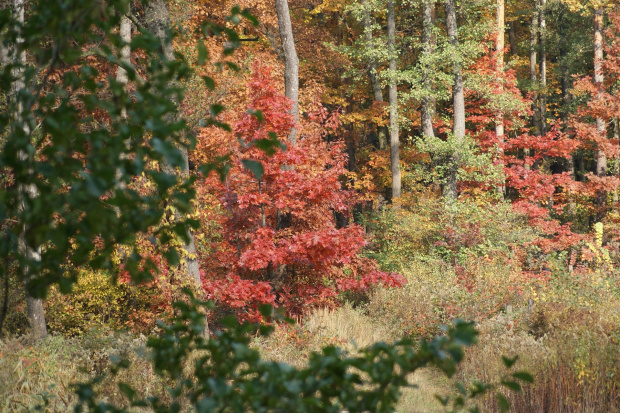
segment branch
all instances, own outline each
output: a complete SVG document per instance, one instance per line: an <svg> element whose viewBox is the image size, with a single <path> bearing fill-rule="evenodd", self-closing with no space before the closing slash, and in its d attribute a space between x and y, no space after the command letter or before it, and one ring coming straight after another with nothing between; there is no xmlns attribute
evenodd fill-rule
<svg viewBox="0 0 620 413"><path fill-rule="evenodd" d="M111 63L116 65L120 67L120 61L117 62L108 60L108 55L98 48L94 48L82 54L80 57L83 58L90 56L96 56L101 57L107 60ZM125 62L127 64L132 68L135 74L137 80L140 85L146 84L146 80L140 75L135 67L131 63Z"/></svg>
<svg viewBox="0 0 620 413"><path fill-rule="evenodd" d="M142 22L139 21L136 16L131 13L128 13L127 16L133 24L135 24L138 28L146 30L147 29Z"/></svg>

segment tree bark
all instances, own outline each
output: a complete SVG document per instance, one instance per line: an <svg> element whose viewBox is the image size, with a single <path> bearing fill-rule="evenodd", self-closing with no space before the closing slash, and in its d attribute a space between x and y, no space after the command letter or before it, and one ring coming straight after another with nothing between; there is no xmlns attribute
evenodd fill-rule
<svg viewBox="0 0 620 413"><path fill-rule="evenodd" d="M496 20L497 28L496 51L497 56L496 67L496 71L500 77L498 80L500 87L500 93L503 93L504 58L505 38L505 7L504 0L497 0L496 9ZM503 158L504 150L503 151L504 137L504 118L503 113L500 108L497 114L495 122L495 129L498 142L498 155L500 159ZM499 193L503 195L505 191L505 183L503 182L497 188Z"/></svg>
<svg viewBox="0 0 620 413"><path fill-rule="evenodd" d="M453 129L455 148L450 160L449 159L448 173L445 184L443 188L443 196L448 200L453 201L457 199L457 177L460 160L460 146L463 142L465 134L465 114L464 95L462 71L462 64L459 56L452 62L452 70L454 78L453 91ZM448 39L456 51L459 44L455 5L453 0L446 0L445 5L446 22Z"/></svg>
<svg viewBox="0 0 620 413"><path fill-rule="evenodd" d="M297 137L297 126L299 122L299 110L298 106L299 94L299 62L295 46L289 9L287 0L275 0L276 11L278 20L279 32L284 55L285 71L285 96L291 100L292 104L290 112L295 121L295 127L291 128L288 139L290 144L295 146Z"/></svg>
<svg viewBox="0 0 620 413"><path fill-rule="evenodd" d="M369 60L367 70L373 92L374 100L377 102L383 102L383 91L378 77L377 62L375 58L371 57ZM374 49L371 15L370 7L367 0L362 0L361 3L364 15L363 22L364 33L367 49ZM378 145L379 149L383 150L387 148L387 127L377 125L377 131Z"/></svg>
<svg viewBox="0 0 620 413"><path fill-rule="evenodd" d="M392 202L396 201L401 195L401 177L399 161L399 135L398 112L396 71L397 67L396 63L397 55L395 40L395 9L394 0L388 0L387 26L388 36L388 49L390 54L389 63L389 106L390 128L390 154L392 181Z"/></svg>
<svg viewBox="0 0 620 413"><path fill-rule="evenodd" d="M594 81L600 90L603 86L604 79L603 70L603 37L602 33L603 27L603 8L595 10L594 17ZM596 164L596 172L597 176L602 177L607 175L607 157L600 145L597 147ZM599 221L604 217L607 194L603 189L597 193L597 202L599 210L598 215ZM606 127L605 120L600 117L596 119L596 130L600 139L604 139L606 134ZM600 100L600 93L596 98Z"/></svg>
<svg viewBox="0 0 620 413"><path fill-rule="evenodd" d="M530 83L533 90L534 91L532 100L533 118L532 120L534 132L534 136L540 136L540 116L538 100L537 60L538 36L539 15L538 14L540 0L536 0L531 20L530 35L530 65L529 69L530 73ZM530 157L530 149L525 147L524 152L525 157ZM525 169L530 169L530 164L525 164Z"/></svg>
<svg viewBox="0 0 620 413"><path fill-rule="evenodd" d="M166 0L151 0L145 5L144 14L146 25L150 32L161 40L162 53L165 59L171 61L175 59L173 45L170 36L171 29L168 8ZM188 228L187 232L188 242L183 245L188 275L194 282L197 289L202 289L199 268L196 256L196 250L193 232ZM186 177L189 173L189 160L187 147L178 147L184 160L184 164L180 172ZM166 163L162 168L168 173L173 174L178 173L172 166ZM176 112L172 115L170 120L173 120L179 116L178 108L179 104L175 97L173 102L177 108Z"/></svg>
<svg viewBox="0 0 620 413"><path fill-rule="evenodd" d="M120 36L122 40L125 44L121 49L121 60L127 63L131 63L131 48L129 43L131 42L131 34L132 24L128 16L124 15L121 19L120 26ZM118 65L116 76L116 80L126 88L128 84L128 75L126 70L122 67ZM122 108L122 116L125 120L127 116L126 108Z"/></svg>
<svg viewBox="0 0 620 413"><path fill-rule="evenodd" d="M516 25L515 21L511 21L509 22L508 23L509 41L510 47L510 55L514 57L517 53L516 32Z"/></svg>
<svg viewBox="0 0 620 413"><path fill-rule="evenodd" d="M12 72L14 79L11 86L11 97L14 101L16 110L15 117L16 126L23 129L24 135L29 137L31 132L28 123L23 117L23 106L18 95L25 87L24 78L26 62L26 50L20 50L23 39L19 36L16 44L12 47L11 58L16 65ZM35 340L47 337L47 331L42 299L32 297L27 288L25 292L27 307L27 312L32 334ZM25 222L22 227L18 241L18 252L30 263L40 263L41 259L41 246L33 244L27 237L29 229ZM18 185L19 209L23 213L27 206L28 201L38 197L38 190L34 184L20 184ZM24 24L24 0L13 0L13 15L20 26ZM32 269L31 264L27 264L24 268L25 284L37 276ZM23 151L19 151L18 156L21 162L30 164L33 160L29 154ZM27 174L34 175L34 170L29 166Z"/></svg>
<svg viewBox="0 0 620 413"><path fill-rule="evenodd" d="M545 135L547 131L546 116L547 70L547 62L546 47L547 43L546 38L546 0L540 0L540 12L539 10L540 23L539 27L540 33L540 51L541 55L540 60L541 93L540 94L540 126L541 134Z"/></svg>
<svg viewBox="0 0 620 413"><path fill-rule="evenodd" d="M428 64L429 58L433 52L432 38L433 24L433 0L424 0L423 5L423 20L422 43L422 60L425 62L424 67L423 80L424 96L421 101L421 126L422 134L429 137L435 137L432 120L434 114L432 90L432 86L429 73L431 69Z"/></svg>

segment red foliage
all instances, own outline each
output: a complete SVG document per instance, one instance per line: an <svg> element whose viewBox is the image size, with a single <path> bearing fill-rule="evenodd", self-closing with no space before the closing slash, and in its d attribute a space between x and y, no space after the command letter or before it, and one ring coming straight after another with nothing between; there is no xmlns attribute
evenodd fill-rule
<svg viewBox="0 0 620 413"><path fill-rule="evenodd" d="M584 184L573 181L568 172L555 172L540 169L540 165L543 160L569 159L572 154L581 145L580 141L563 132L560 123L551 125L550 130L542 136L533 136L528 129L519 125L519 119L526 115L531 115L531 104L529 96L524 98L517 87L517 80L514 70L508 70L498 73L495 52L488 48L488 52L474 64L470 70L487 79L485 91L468 90L468 122L473 128L469 132L477 141L481 149L497 154L496 162L503 166L506 187L513 198L513 208L528 217L531 225L540 230L543 235L536 243L545 253L551 250L563 250L581 241L582 237L572 232L569 226L560 222L568 200L567 194L584 193ZM496 136L495 123L500 112L506 132L502 141ZM508 111L493 103L494 100L517 102L512 111ZM529 155L525 156L524 148L529 150ZM528 108L524 113L517 108Z"/></svg>
<svg viewBox="0 0 620 413"><path fill-rule="evenodd" d="M361 248L366 244L363 227L353 224L338 228L336 221L336 213L347 215L359 197L354 191L342 189L341 177L344 173L347 159L342 141L332 139L339 124L337 116L322 109L311 115L299 125L300 137L296 145L269 155L251 144L260 139L266 139L272 131L283 142L294 123L288 112L291 103L277 90L269 68L256 64L249 85L250 111L240 114L228 113L229 118L234 124L234 136L215 129L204 129L200 135L197 150L219 155L230 150L233 167L224 183L212 177L204 179L202 192L216 192L226 212L218 216L224 240L210 256L201 257L206 276L204 287L210 296L233 308L247 309L246 318L255 318L257 303L280 303L294 313L300 313L305 306L331 303L340 291L365 289L379 282L389 286L403 285L402 277L379 272L373 261L360 257ZM241 164L244 159L259 160L265 169L260 181ZM262 121L251 113L258 110L262 111Z"/></svg>

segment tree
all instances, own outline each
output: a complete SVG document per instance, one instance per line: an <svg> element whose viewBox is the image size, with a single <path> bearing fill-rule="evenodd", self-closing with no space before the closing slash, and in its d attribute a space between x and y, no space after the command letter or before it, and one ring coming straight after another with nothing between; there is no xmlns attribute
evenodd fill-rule
<svg viewBox="0 0 620 413"><path fill-rule="evenodd" d="M454 141L457 146L449 161L446 182L442 191L444 197L449 200L456 200L458 195L457 190L457 177L460 159L458 146L462 145L465 135L465 114L464 91L462 72L462 65L457 56L452 63L452 72L454 81L452 93L453 95L453 127ZM455 4L453 0L446 0L444 6L445 6L447 34L451 45L456 49L459 43Z"/></svg>
<svg viewBox="0 0 620 413"><path fill-rule="evenodd" d="M15 111L13 120L17 128L21 128L20 132L25 136L30 136L31 126L25 119L25 113L26 109L23 102L21 102L18 95L25 87L26 51L23 47L24 40L22 30L24 25L25 5L23 0L13 0L12 9L16 25L15 30L17 36L11 50L11 58L14 69L11 74L13 77L10 100L14 105ZM36 272L35 268L41 264L41 245L35 241L29 240L27 234L29 230L28 223L24 222L21 227L18 242L18 249L21 255L31 261L30 265L26 264L24 268L24 278L27 283L36 277ZM28 311L28 316L31 326L32 334L35 339L41 339L47 336L47 331L42 301L40 297L35 297L26 290L26 299ZM36 200L39 191L34 183L24 184L18 184L17 195L18 209L23 213L26 209L27 200ZM27 152L22 149L17 152L17 159L26 165L30 165L31 159ZM34 172L33 168L27 166L26 173L32 179Z"/></svg>
<svg viewBox="0 0 620 413"><path fill-rule="evenodd" d="M540 136L540 109L538 95L538 91L539 87L537 77L537 62L538 44L539 24L540 0L536 0L532 14L530 32L530 51L529 70L530 86L534 91L532 102L533 112L532 125L533 123L534 136ZM526 158L530 156L530 148L524 148L524 154ZM526 164L526 169L532 167L528 164Z"/></svg>
<svg viewBox="0 0 620 413"><path fill-rule="evenodd" d="M505 38L505 4L504 0L497 0L496 9L497 38L496 43L495 50L497 58L497 73L504 77L504 60ZM496 117L495 133L497 137L499 157L503 158L504 132L504 118L503 113L499 111ZM498 187L499 192L503 195L505 192L505 186L502 182ZM501 85L502 80L500 80L500 88L499 93L503 93L503 88Z"/></svg>
<svg viewBox="0 0 620 413"><path fill-rule="evenodd" d="M162 54L165 59L170 62L175 62L174 46L172 42L168 6L166 0L149 0L145 7L145 19L147 27L156 38L160 41ZM198 289L201 284L201 280L196 253L195 239L192 231L189 227L184 237L183 252L183 257L188 275L194 282ZM183 180L189 178L189 160L187 143L177 146L182 158L182 164L179 169ZM179 110L180 99L173 95L171 103L174 105L174 109L169 113L169 122L181 122ZM172 175L176 174L176 169L174 165L165 161L163 168L168 174ZM183 141L187 139L186 131L180 136ZM178 220L182 217L180 213L176 213L174 217Z"/></svg>
<svg viewBox="0 0 620 413"><path fill-rule="evenodd" d="M395 22L396 18L394 0L388 0L387 7L387 26L388 42L389 64L389 103L390 133L390 157L392 180L392 200L397 202L401 195L401 178L399 148L399 132L398 109L397 74L397 55L395 33Z"/></svg>
<svg viewBox="0 0 620 413"><path fill-rule="evenodd" d="M373 92L375 102L384 102L383 89L379 78L377 58L374 56L375 52L375 48L373 36L373 26L371 17L372 11L368 0L362 0L361 4L363 16L363 26L364 36L366 43L365 47L368 51L369 57L367 58L368 62L368 66L367 70ZM379 149L384 150L387 146L387 137L386 128L382 126L377 126L378 144Z"/></svg>
<svg viewBox="0 0 620 413"><path fill-rule="evenodd" d="M546 0L540 0L539 22L540 38L540 87L541 91L540 96L540 131L543 136L547 131L547 122L546 118L547 114L547 30L546 17L547 11Z"/></svg>
<svg viewBox="0 0 620 413"><path fill-rule="evenodd" d="M431 93L432 85L429 72L431 68L425 65L423 73L423 87L426 91L426 95L422 97L421 104L421 127L423 136L435 137L432 120L434 113L433 105L434 100ZM433 0L424 0L423 3L422 56L421 58L422 62L429 61L433 52L433 29L434 17L433 19L435 5Z"/></svg>
<svg viewBox="0 0 620 413"><path fill-rule="evenodd" d="M27 292L35 299L44 298L49 286L57 283L61 292L68 293L83 267L106 272L114 279L119 273L111 258L122 244L128 247L123 269L137 282L151 278L157 266L135 245L139 234L150 234L156 244L165 245L174 237L189 241L186 221L181 220L159 227L166 207L171 205L180 215L189 212L193 191L190 178L156 167L165 163L172 168L184 168L186 164L183 152L191 145L185 123L174 116L182 91L178 83L190 73L183 60L162 58L161 40L145 30L132 39L132 45L145 56L139 70L114 52L127 45L113 32L129 9L127 0L111 0L105 3L74 0L29 3L29 17L23 21L6 9L0 11L0 31L4 30L7 44L13 44L15 57L29 53L29 59L20 58L1 68L0 85L2 90L14 90L13 98L4 103L0 116L0 164L6 184L0 190L0 218L3 241L0 246L1 262L14 262L13 275L26 282ZM133 85L132 95L115 77L99 72L112 66L122 66ZM237 39L234 29L213 25L206 31ZM164 252L170 266L178 263L180 254L173 247ZM141 193L134 182L140 176L151 184L149 193ZM106 34L114 48L100 41L102 32ZM0 274L7 280L9 267L3 265ZM12 73L23 73L18 83ZM234 13L239 21L241 12L237 9ZM40 257L32 253L40 248Z"/></svg>
<svg viewBox="0 0 620 413"><path fill-rule="evenodd" d="M603 8L597 8L594 12L594 81L600 89L604 81L603 66L602 68L603 58ZM603 177L607 175L607 158L602 145L598 145L596 159L596 176ZM597 195L597 202L600 209L598 214L599 220L605 215L603 209L606 202L606 191L600 190ZM606 134L606 125L602 117L596 116L596 130L599 138L604 139ZM600 93L595 98L600 100Z"/></svg>
<svg viewBox="0 0 620 413"><path fill-rule="evenodd" d="M381 272L374 261L361 256L361 249L366 244L363 227L355 224L340 227L336 219L337 212L349 216L359 197L354 191L342 188L341 177L345 172L346 158L341 141L328 142L325 137L336 133L339 123L337 116L322 108L308 116L296 145L277 150L269 155L262 153L258 148L276 137L285 137L295 124L289 112L291 102L277 91L271 69L255 62L248 95L248 111L230 110L225 114L235 126L233 134L210 128L201 130L194 156L204 159L223 155L230 149L232 167L225 181L221 182L213 177L201 184L200 193L216 193L225 209L218 219L224 239L213 254L205 258L204 268L207 275L203 283L210 298L216 299L221 305L238 310L242 319L260 320L259 305L269 303L283 305L290 313L299 314L308 306L333 305L338 294L345 291L361 291L373 284L382 283L389 286L400 286L404 280L398 275ZM286 216L286 226L282 226L282 216ZM284 265L287 271L278 271Z"/></svg>
<svg viewBox="0 0 620 413"><path fill-rule="evenodd" d="M284 54L285 70L285 95L292 103L290 111L296 124L299 124L299 61L297 55L288 4L288 0L275 0L278 21L279 33ZM296 144L298 130L297 125L293 125L289 134L288 140L291 145Z"/></svg>

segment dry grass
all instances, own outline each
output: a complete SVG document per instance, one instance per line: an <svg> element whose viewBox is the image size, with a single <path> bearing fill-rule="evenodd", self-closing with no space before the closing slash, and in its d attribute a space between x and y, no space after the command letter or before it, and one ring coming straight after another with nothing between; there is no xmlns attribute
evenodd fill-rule
<svg viewBox="0 0 620 413"><path fill-rule="evenodd" d="M129 382L141 395L149 394L167 398L164 383L154 372L150 363L144 353L145 338L116 333L106 330L90 331L81 338L65 338L61 336L53 336L36 343L30 342L27 338L11 339L0 342L0 413L29 411L40 405L43 412L60 412L71 411L77 401L72 384L79 382L84 382L104 373L109 377L95 388L103 396L102 400L122 404L124 399L117 387L118 382ZM111 378L107 372L116 359L127 358L131 363L130 370L121 370L118 376Z"/></svg>
<svg viewBox="0 0 620 413"><path fill-rule="evenodd" d="M340 339L344 344L345 348L352 350L359 348L366 347L380 341L387 342L393 341L399 336L385 324L377 322L353 308L349 304L337 309L317 309L310 314L304 321L305 328L314 335Z"/></svg>

